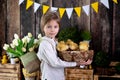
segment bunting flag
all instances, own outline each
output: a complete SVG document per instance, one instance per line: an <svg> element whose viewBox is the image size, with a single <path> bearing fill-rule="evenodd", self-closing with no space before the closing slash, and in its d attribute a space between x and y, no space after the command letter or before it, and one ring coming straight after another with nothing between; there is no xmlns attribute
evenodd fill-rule
<svg viewBox="0 0 120 80"><path fill-rule="evenodd" d="M71 16L73 11L73 8L66 8L66 12L68 16L69 20Z"/></svg>
<svg viewBox="0 0 120 80"><path fill-rule="evenodd" d="M100 0L96 2L92 3L91 4L79 7L66 8L54 7L49 6L40 4L33 1L36 1L34 0L27 0L26 6L26 10L30 8L33 4L34 2L34 13L37 11L40 6L42 6L43 12L44 15L49 9L49 7L51 11L57 11L58 9L60 16L60 18L62 18L65 12L65 9L67 14L67 15L70 20L71 17L73 12L73 8L74 9L78 17L82 16L81 15L82 8L83 10L86 14L87 15L89 16L90 12L90 7L94 9L93 10L97 13L98 13L99 6L99 2L100 2L106 7L109 9L109 0ZM19 0L19 5L20 5L26 0ZM111 0L115 3L118 4L118 0Z"/></svg>
<svg viewBox="0 0 120 80"><path fill-rule="evenodd" d="M43 5L43 14L44 14L48 11L49 7L50 6Z"/></svg>
<svg viewBox="0 0 120 80"><path fill-rule="evenodd" d="M95 11L97 14L98 12L98 2L94 2L96 3L92 3L91 6Z"/></svg>
<svg viewBox="0 0 120 80"><path fill-rule="evenodd" d="M35 2L34 3L34 13L37 11L40 6L41 5Z"/></svg>
<svg viewBox="0 0 120 80"><path fill-rule="evenodd" d="M90 5L86 5L82 7L85 13L89 16Z"/></svg>
<svg viewBox="0 0 120 80"><path fill-rule="evenodd" d="M118 4L118 1L117 0L113 0L114 3Z"/></svg>
<svg viewBox="0 0 120 80"><path fill-rule="evenodd" d="M27 0L26 10L33 5L34 2L31 0Z"/></svg>
<svg viewBox="0 0 120 80"><path fill-rule="evenodd" d="M101 4L102 2L109 10L109 4L108 0L100 0Z"/></svg>
<svg viewBox="0 0 120 80"><path fill-rule="evenodd" d="M65 8L59 8L60 17L61 19L65 11Z"/></svg>
<svg viewBox="0 0 120 80"><path fill-rule="evenodd" d="M51 7L51 11L57 11L59 9L56 7Z"/></svg>
<svg viewBox="0 0 120 80"><path fill-rule="evenodd" d="M77 15L80 17L81 13L81 7L75 7L74 9Z"/></svg>
<svg viewBox="0 0 120 80"><path fill-rule="evenodd" d="M22 4L24 0L19 0L19 5L21 5Z"/></svg>

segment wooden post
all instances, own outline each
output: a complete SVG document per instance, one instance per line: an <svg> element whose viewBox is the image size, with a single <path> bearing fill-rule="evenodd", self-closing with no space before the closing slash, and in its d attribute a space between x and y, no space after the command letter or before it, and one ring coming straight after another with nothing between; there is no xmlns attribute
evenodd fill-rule
<svg viewBox="0 0 120 80"><path fill-rule="evenodd" d="M98 75L94 75L94 80L99 80L99 79Z"/></svg>
<svg viewBox="0 0 120 80"><path fill-rule="evenodd" d="M5 32L6 34L5 30L6 32L6 0L1 0L0 3L0 55L1 57L2 53L3 48L2 50L3 46L3 45L6 41L6 37Z"/></svg>
<svg viewBox="0 0 120 80"><path fill-rule="evenodd" d="M20 34L20 8L18 4L19 1L17 0L7 0L7 30L5 34L7 34L7 42L9 43L13 40L13 36L16 32L19 36Z"/></svg>

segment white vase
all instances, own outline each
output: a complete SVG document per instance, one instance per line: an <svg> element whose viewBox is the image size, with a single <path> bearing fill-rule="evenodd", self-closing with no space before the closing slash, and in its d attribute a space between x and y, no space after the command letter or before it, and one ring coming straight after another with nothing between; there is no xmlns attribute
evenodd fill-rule
<svg viewBox="0 0 120 80"><path fill-rule="evenodd" d="M80 68L85 68L85 65L80 65Z"/></svg>
<svg viewBox="0 0 120 80"><path fill-rule="evenodd" d="M11 64L15 64L15 58L10 58L10 62Z"/></svg>

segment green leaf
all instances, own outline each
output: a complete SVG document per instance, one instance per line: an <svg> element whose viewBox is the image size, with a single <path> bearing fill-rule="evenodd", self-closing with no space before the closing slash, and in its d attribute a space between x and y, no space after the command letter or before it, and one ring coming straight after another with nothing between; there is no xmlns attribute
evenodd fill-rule
<svg viewBox="0 0 120 80"><path fill-rule="evenodd" d="M22 48L24 44L23 44L22 40L18 40L18 46L16 46L16 50L14 51L19 52L17 53L21 55L23 53Z"/></svg>
<svg viewBox="0 0 120 80"><path fill-rule="evenodd" d="M33 47L34 43L34 38L33 36L27 46L27 50L28 52L29 48Z"/></svg>
<svg viewBox="0 0 120 80"><path fill-rule="evenodd" d="M80 37L84 40L91 40L91 33L90 32L86 30L82 30L80 34Z"/></svg>
<svg viewBox="0 0 120 80"><path fill-rule="evenodd" d="M14 49L10 48L6 51L10 53L9 54L13 55L15 57L20 57L20 56Z"/></svg>

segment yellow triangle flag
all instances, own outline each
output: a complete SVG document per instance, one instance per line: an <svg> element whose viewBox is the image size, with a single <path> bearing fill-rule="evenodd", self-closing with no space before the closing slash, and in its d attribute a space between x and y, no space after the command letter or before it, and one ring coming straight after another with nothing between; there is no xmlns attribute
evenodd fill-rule
<svg viewBox="0 0 120 80"><path fill-rule="evenodd" d="M33 5L34 2L31 0L27 0L26 10Z"/></svg>
<svg viewBox="0 0 120 80"><path fill-rule="evenodd" d="M43 14L44 14L48 11L49 7L50 6L43 5Z"/></svg>
<svg viewBox="0 0 120 80"><path fill-rule="evenodd" d="M113 0L114 3L118 4L118 1L117 0Z"/></svg>
<svg viewBox="0 0 120 80"><path fill-rule="evenodd" d="M96 3L92 3L91 5L93 9L94 9L97 14L98 12L98 2L94 2Z"/></svg>
<svg viewBox="0 0 120 80"><path fill-rule="evenodd" d="M61 19L65 11L65 8L59 8L60 17Z"/></svg>
<svg viewBox="0 0 120 80"><path fill-rule="evenodd" d="M81 7L75 7L74 9L78 16L80 17L81 13Z"/></svg>

